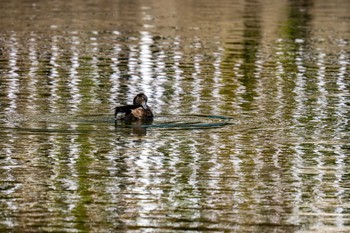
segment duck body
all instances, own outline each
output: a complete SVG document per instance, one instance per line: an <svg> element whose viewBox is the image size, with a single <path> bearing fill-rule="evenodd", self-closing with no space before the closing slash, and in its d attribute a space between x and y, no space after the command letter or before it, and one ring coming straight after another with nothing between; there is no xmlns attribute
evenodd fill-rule
<svg viewBox="0 0 350 233"><path fill-rule="evenodd" d="M147 104L148 99L146 95L142 93L139 94L134 97L132 105L119 106L115 108L115 119L118 120L118 119L123 120L146 120L153 119L153 114L150 108Z"/></svg>

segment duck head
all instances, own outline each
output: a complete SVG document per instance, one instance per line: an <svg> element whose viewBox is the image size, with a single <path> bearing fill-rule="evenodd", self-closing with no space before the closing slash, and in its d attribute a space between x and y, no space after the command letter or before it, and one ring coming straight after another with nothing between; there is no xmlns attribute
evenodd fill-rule
<svg viewBox="0 0 350 233"><path fill-rule="evenodd" d="M133 100L133 104L136 105L141 105L144 109L148 109L147 102L148 99L146 95L142 93L141 93L137 95L136 96Z"/></svg>

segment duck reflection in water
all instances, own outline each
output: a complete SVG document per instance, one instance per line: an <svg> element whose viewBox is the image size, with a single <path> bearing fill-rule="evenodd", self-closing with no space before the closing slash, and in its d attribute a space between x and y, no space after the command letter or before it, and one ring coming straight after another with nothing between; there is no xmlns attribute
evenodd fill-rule
<svg viewBox="0 0 350 233"><path fill-rule="evenodd" d="M146 124L151 124L153 120L153 114L150 108L147 104L148 99L146 95L142 93L139 94L134 97L133 101L133 105L128 105L115 107L115 114L116 126L123 124L126 125L131 125L133 129L134 132L138 134L145 134L146 132L146 128L141 126Z"/></svg>

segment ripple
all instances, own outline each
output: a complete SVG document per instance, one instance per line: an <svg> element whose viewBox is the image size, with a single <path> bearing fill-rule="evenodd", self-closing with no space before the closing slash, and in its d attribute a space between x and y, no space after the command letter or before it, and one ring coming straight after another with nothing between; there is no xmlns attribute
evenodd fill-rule
<svg viewBox="0 0 350 233"><path fill-rule="evenodd" d="M221 127L232 124L231 119L233 118L223 116L207 115L182 115L178 116L168 115L160 116L155 118L152 124L142 124L141 127L149 128L176 129L180 130L193 129L199 129L214 128ZM131 127L127 125L123 125L126 127Z"/></svg>
<svg viewBox="0 0 350 233"><path fill-rule="evenodd" d="M153 121L135 121L131 122L119 121L115 121L113 117L109 114L78 115L77 116L55 115L51 114L36 116L38 115L27 115L12 113L6 115L3 121L9 125L9 128L21 128L28 131L43 132L62 132L67 130L67 125L73 126L76 125L110 126L114 124L116 128L133 128L137 127L142 128L158 129L179 130L205 129L222 127L233 124L231 117L214 115L162 115L155 117ZM31 128L26 127L34 124L35 123L45 123L44 128ZM90 129L78 130L84 133ZM90 130L96 130L96 128L91 128Z"/></svg>

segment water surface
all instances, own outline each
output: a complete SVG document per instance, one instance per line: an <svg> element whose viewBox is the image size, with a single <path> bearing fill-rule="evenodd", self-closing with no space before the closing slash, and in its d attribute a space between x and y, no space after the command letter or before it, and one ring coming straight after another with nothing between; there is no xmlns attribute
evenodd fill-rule
<svg viewBox="0 0 350 233"><path fill-rule="evenodd" d="M67 232L170 232L183 231L291 232L350 231L350 159L350 138L349 134L350 98L349 58L350 46L350 5L348 1L205 1L72 1L4 1L0 10L0 231ZM156 116L153 122L127 124L113 120L113 107L131 102L138 92L145 92Z"/></svg>

